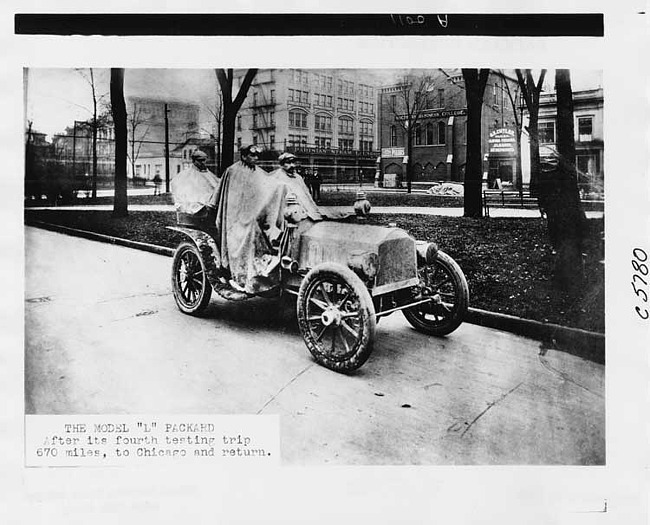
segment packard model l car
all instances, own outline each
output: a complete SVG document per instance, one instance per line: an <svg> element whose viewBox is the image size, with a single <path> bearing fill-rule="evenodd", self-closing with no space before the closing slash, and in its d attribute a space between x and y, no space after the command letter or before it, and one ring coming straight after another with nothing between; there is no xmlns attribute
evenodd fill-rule
<svg viewBox="0 0 650 525"><path fill-rule="evenodd" d="M380 318L401 310L409 323L419 331L436 336L448 335L461 324L468 307L469 291L464 274L456 262L433 243L417 241L398 228L335 221L295 224L289 218L279 248L280 293L297 295L297 315L299 327L307 347L318 363L334 371L349 372L362 366L372 352L376 323ZM251 296L231 288L218 266L219 249L214 228L178 213L179 225L171 228L186 235L189 239L178 246L172 263L172 285L174 298L180 310L186 314L197 315L208 306L212 289L227 299L243 299Z"/></svg>

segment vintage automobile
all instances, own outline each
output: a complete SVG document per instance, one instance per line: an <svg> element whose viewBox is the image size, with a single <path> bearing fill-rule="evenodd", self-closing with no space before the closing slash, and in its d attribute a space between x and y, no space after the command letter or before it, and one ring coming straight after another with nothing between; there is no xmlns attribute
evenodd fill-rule
<svg viewBox="0 0 650 525"><path fill-rule="evenodd" d="M338 221L324 221L299 224L291 219L291 214L285 214L287 221L280 246L280 293L297 295L297 316L300 330L307 347L318 363L337 372L350 372L362 366L371 354L377 321L382 317L401 310L410 324L419 331L436 336L444 336L454 331L462 322L468 307L469 291L465 276L457 263L433 243L416 241L402 229ZM188 315L198 315L209 305L212 289L227 299L240 300L251 296L231 288L217 264L219 251L214 228L202 219L178 213L178 226L169 227L184 234L189 238L177 247L173 260L171 277L174 298L179 309Z"/></svg>

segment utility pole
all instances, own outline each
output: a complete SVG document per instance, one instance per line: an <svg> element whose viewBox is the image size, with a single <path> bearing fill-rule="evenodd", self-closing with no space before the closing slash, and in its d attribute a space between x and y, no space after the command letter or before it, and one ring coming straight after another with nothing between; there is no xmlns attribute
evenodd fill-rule
<svg viewBox="0 0 650 525"><path fill-rule="evenodd" d="M72 171L73 179L77 178L76 177L76 130L77 122L75 119L73 127L73 142L72 163Z"/></svg>
<svg viewBox="0 0 650 525"><path fill-rule="evenodd" d="M168 106L166 102L164 106L165 122L165 163L166 185L166 193L170 193L170 180L169 157L169 135L168 112Z"/></svg>

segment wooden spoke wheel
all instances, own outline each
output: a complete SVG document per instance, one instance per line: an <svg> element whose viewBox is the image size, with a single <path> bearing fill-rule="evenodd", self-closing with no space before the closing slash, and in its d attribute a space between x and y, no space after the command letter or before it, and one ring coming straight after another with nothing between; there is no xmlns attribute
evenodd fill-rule
<svg viewBox="0 0 650 525"><path fill-rule="evenodd" d="M466 279L458 264L448 255L442 251L438 251L436 260L430 264L426 264L418 268L422 298L431 298L430 302L422 304L403 310L404 315L410 324L419 331L429 334L439 336L446 335L454 331L462 323L469 304L469 291Z"/></svg>
<svg viewBox="0 0 650 525"><path fill-rule="evenodd" d="M332 370L340 372L349 372L357 369L365 363L372 351L376 320L374 307L370 293L359 277L350 269L339 264L327 263L313 268L305 277L300 287L297 304L297 313L299 325L306 345L318 363Z"/></svg>
<svg viewBox="0 0 650 525"><path fill-rule="evenodd" d="M205 266L197 247L192 242L183 242L178 247L173 258L172 269L172 287L174 298L179 309L184 313L191 315L198 315L207 307L210 301L212 289L206 274Z"/></svg>

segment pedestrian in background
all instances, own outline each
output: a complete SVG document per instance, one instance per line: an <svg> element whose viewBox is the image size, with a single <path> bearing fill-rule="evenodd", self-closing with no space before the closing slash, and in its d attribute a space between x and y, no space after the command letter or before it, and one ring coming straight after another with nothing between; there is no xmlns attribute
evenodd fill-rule
<svg viewBox="0 0 650 525"><path fill-rule="evenodd" d="M320 189L321 184L322 180L319 173L317 169L315 169L312 175L311 180L311 190L312 196L315 202L319 203L321 198Z"/></svg>
<svg viewBox="0 0 650 525"><path fill-rule="evenodd" d="M160 187L162 183L162 179L158 173L156 173L153 180L154 184L154 196L159 195L161 194Z"/></svg>

